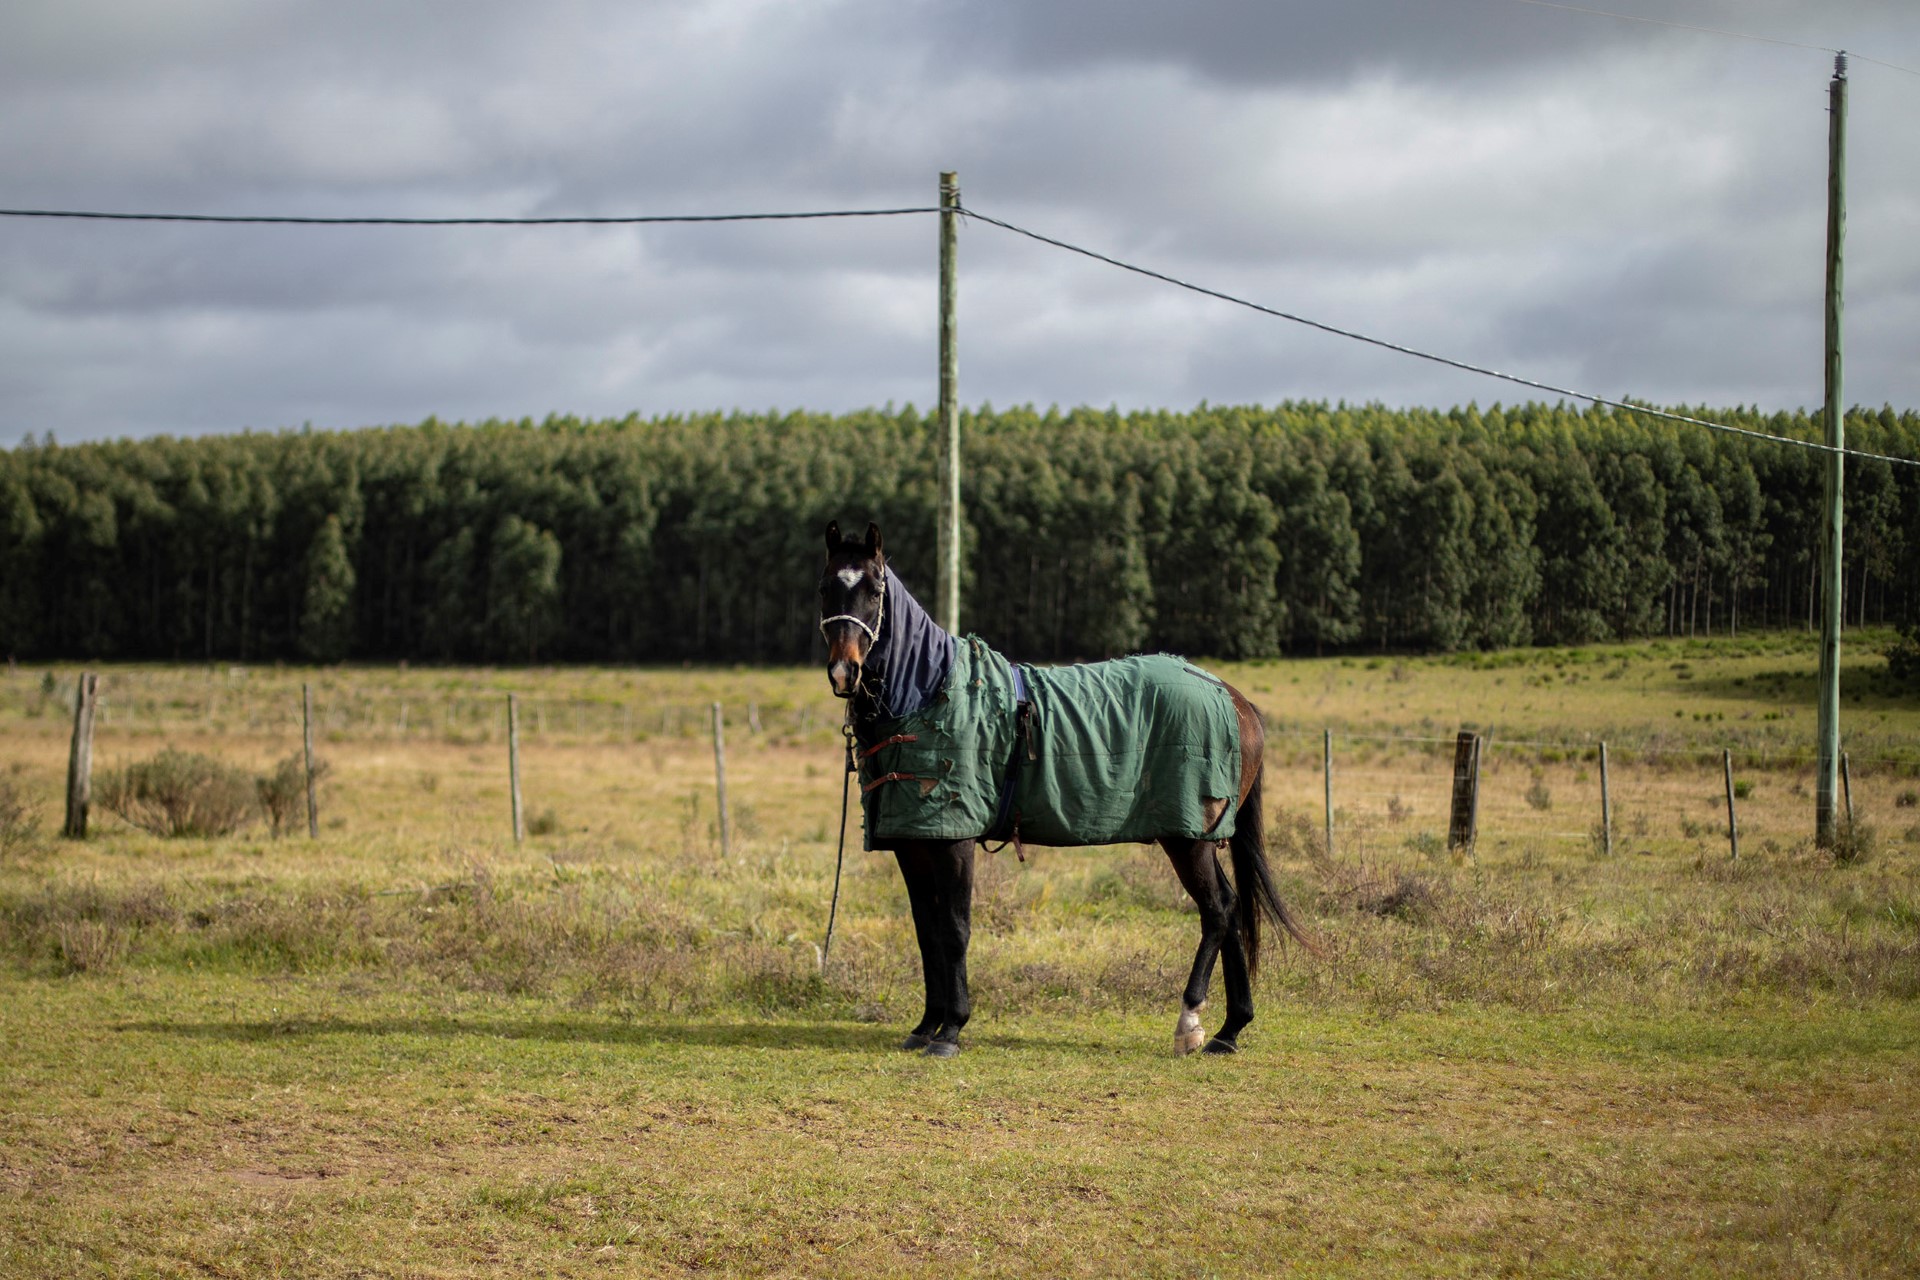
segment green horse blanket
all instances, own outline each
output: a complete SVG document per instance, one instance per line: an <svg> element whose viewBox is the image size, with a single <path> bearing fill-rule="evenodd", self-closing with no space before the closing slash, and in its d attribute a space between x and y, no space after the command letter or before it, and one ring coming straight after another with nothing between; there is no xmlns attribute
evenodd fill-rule
<svg viewBox="0 0 1920 1280"><path fill-rule="evenodd" d="M886 848L904 839L1018 838L1026 844L1065 846L1150 841L1163 836L1224 839L1233 835L1234 805L1209 829L1201 798L1236 798L1241 766L1239 727L1231 696L1223 682L1180 658L1160 654L1060 667L1015 667L974 635L959 642L948 678L928 705L912 714L863 728L860 765L867 848Z"/></svg>

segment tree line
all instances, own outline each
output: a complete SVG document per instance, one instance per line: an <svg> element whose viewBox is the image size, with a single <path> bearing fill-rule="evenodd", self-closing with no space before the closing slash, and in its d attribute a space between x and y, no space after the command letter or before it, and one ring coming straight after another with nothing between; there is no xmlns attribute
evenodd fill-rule
<svg viewBox="0 0 1920 1280"><path fill-rule="evenodd" d="M880 521L897 571L931 598L935 504L933 417L907 406L842 414L778 413L443 424L63 445L33 438L0 455L0 652L17 658L799 662L816 654L815 589L822 526ZM1433 651L1806 625L1816 617L1824 462L1820 453L1616 411L1541 404L1439 411L1290 403L1171 412L983 408L964 415L965 625L1014 656L1051 661L1156 648L1224 658L1382 648ZM1845 606L1849 625L1920 618L1920 468L1847 460ZM1886 409L1849 415L1848 443L1871 452L1920 458L1920 415ZM1804 441L1821 438L1818 414L1692 410L1691 414Z"/></svg>

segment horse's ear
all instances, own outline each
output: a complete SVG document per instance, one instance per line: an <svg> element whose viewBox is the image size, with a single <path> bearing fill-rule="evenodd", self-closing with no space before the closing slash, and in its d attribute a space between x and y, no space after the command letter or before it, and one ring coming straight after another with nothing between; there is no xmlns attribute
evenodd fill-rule
<svg viewBox="0 0 1920 1280"><path fill-rule="evenodd" d="M877 523L870 522L866 533L865 548L869 557L879 556L882 549L882 541L880 531Z"/></svg>
<svg viewBox="0 0 1920 1280"><path fill-rule="evenodd" d="M825 535L825 544L830 555L839 549L841 541L840 531L837 520L833 520L826 526Z"/></svg>

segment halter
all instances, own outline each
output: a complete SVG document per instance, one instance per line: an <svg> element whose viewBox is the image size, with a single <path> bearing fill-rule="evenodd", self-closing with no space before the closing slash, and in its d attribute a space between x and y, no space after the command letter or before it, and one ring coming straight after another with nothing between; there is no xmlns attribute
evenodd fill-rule
<svg viewBox="0 0 1920 1280"><path fill-rule="evenodd" d="M874 623L870 627L865 620L853 614L842 614L822 619L818 625L824 638L826 634L826 629L830 624L841 621L851 621L870 637L870 649L879 643L881 628L884 622L886 596L884 570L879 595L879 606Z"/></svg>

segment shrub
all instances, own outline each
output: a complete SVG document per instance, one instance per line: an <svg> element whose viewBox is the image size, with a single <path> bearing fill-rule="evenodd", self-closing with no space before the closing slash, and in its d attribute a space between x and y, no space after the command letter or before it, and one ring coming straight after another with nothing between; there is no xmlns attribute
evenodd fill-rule
<svg viewBox="0 0 1920 1280"><path fill-rule="evenodd" d="M1838 828L1831 851L1836 865L1843 866L1855 865L1869 860L1878 850L1877 832L1872 826L1862 823L1845 823Z"/></svg>
<svg viewBox="0 0 1920 1280"><path fill-rule="evenodd" d="M1530 786L1525 794L1525 798L1530 807L1536 810L1545 811L1551 809L1552 801L1551 791L1546 784L1543 772L1535 772Z"/></svg>
<svg viewBox="0 0 1920 1280"><path fill-rule="evenodd" d="M1446 845L1441 836L1431 831L1423 831L1407 837L1405 847L1411 851L1421 855L1430 861L1438 861L1446 852Z"/></svg>
<svg viewBox="0 0 1920 1280"><path fill-rule="evenodd" d="M550 806L528 819L526 829L528 834L538 836L554 834L560 827L560 820L556 810Z"/></svg>
<svg viewBox="0 0 1920 1280"><path fill-rule="evenodd" d="M1903 625L1896 641L1883 651L1887 661L1887 673L1895 682L1920 686L1920 620Z"/></svg>
<svg viewBox="0 0 1920 1280"><path fill-rule="evenodd" d="M53 928L61 966L66 973L107 972L117 968L125 961L129 948L129 937L125 930L105 921L94 919L61 920Z"/></svg>
<svg viewBox="0 0 1920 1280"><path fill-rule="evenodd" d="M257 777L254 782L255 796L261 811L268 820L273 837L278 838L289 830L295 829L304 811L305 793L304 753L296 752L277 763L272 772ZM326 761L316 758L314 765L314 777L316 785L325 777L330 767Z"/></svg>
<svg viewBox="0 0 1920 1280"><path fill-rule="evenodd" d="M253 817L257 798L255 781L242 770L205 755L166 748L151 759L105 773L100 790L101 803L132 825L161 836L213 836L233 833Z"/></svg>
<svg viewBox="0 0 1920 1280"><path fill-rule="evenodd" d="M39 813L11 778L0 778L0 855L6 855L27 849L37 842L39 835Z"/></svg>
<svg viewBox="0 0 1920 1280"><path fill-rule="evenodd" d="M1396 874L1391 884L1377 884L1366 887L1357 897L1356 906L1360 911L1384 918L1394 918L1413 924L1427 923L1434 916L1438 896L1433 882L1417 874L1401 872Z"/></svg>

